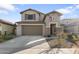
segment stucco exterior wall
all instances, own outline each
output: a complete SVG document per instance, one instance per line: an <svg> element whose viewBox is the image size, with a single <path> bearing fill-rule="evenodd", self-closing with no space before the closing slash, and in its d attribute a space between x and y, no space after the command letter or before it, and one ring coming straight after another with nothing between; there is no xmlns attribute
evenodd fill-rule
<svg viewBox="0 0 79 59"><path fill-rule="evenodd" d="M43 36L46 36L46 27L44 23L43 28Z"/></svg>
<svg viewBox="0 0 79 59"><path fill-rule="evenodd" d="M60 27L60 16L56 14L50 14L46 17L45 21L46 25L46 27L50 27L50 24L56 24L56 27ZM52 17L51 19L49 18Z"/></svg>
<svg viewBox="0 0 79 59"><path fill-rule="evenodd" d="M0 22L0 31L2 31L2 27Z"/></svg>
<svg viewBox="0 0 79 59"><path fill-rule="evenodd" d="M0 30L1 32L2 28L0 25Z"/></svg>
<svg viewBox="0 0 79 59"><path fill-rule="evenodd" d="M47 15L45 20L46 26L46 31L45 35L50 35L50 25L52 24L56 24L56 29L61 28L60 21L60 16L56 13L52 14L54 13ZM61 29L60 29L61 31L63 30ZM58 30L55 31L58 32ZM51 18L50 19L50 17L51 17Z"/></svg>
<svg viewBox="0 0 79 59"><path fill-rule="evenodd" d="M21 25L17 25L16 30L16 34L17 36L21 36L22 34L21 30L22 31Z"/></svg>
<svg viewBox="0 0 79 59"><path fill-rule="evenodd" d="M25 14L35 14L36 15L35 17L36 17L36 20L34 20L34 21L39 21L40 20L40 21L43 20L44 17L44 15L40 13L40 16L39 16L39 13L36 12L35 11L31 11L29 10L29 11L27 11L22 14L21 14L21 20L24 21L26 20L26 21L31 21L31 20L29 20L27 19L27 20L25 19ZM32 21L33 21L33 20Z"/></svg>
<svg viewBox="0 0 79 59"><path fill-rule="evenodd" d="M0 26L0 30L3 35L4 33L5 35L5 30L7 33L6 34L9 34L13 33L14 26L9 25L1 23Z"/></svg>
<svg viewBox="0 0 79 59"><path fill-rule="evenodd" d="M48 27L44 30L47 30L45 32L45 36L50 35L50 28Z"/></svg>
<svg viewBox="0 0 79 59"><path fill-rule="evenodd" d="M44 14L40 14L40 21L43 21L43 19L45 15Z"/></svg>

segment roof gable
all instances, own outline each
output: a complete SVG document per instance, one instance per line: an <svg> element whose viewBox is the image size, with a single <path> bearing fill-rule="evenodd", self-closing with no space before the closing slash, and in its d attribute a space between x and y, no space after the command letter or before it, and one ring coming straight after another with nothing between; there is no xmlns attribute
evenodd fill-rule
<svg viewBox="0 0 79 59"><path fill-rule="evenodd" d="M52 12L47 13L43 19L44 22L45 20L47 15L54 13L58 13L61 17L62 14L56 11L52 11Z"/></svg>
<svg viewBox="0 0 79 59"><path fill-rule="evenodd" d="M56 13L60 15L61 16L63 14L57 11L52 11L46 14L47 15L51 14L54 13L52 14Z"/></svg>
<svg viewBox="0 0 79 59"><path fill-rule="evenodd" d="M25 12L30 10L33 11L37 12L38 13L45 14L41 12L30 8L26 10L25 10L19 13L21 14Z"/></svg>

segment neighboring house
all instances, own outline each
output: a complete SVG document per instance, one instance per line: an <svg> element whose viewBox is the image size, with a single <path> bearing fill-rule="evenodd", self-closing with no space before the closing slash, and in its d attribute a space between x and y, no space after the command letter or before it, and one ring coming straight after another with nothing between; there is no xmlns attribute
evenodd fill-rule
<svg viewBox="0 0 79 59"><path fill-rule="evenodd" d="M4 35L13 33L14 27L14 25L12 23L5 21L1 19L0 20L0 35Z"/></svg>
<svg viewBox="0 0 79 59"><path fill-rule="evenodd" d="M72 23L71 23L67 25L65 25L65 29L70 33L72 33L79 34L79 22L74 22Z"/></svg>
<svg viewBox="0 0 79 59"><path fill-rule="evenodd" d="M62 14L56 11L48 12L50 13L45 14L41 12L37 11L33 9L29 9L25 10L21 12L20 11L21 17L21 21L17 22L16 23L17 27L16 28L16 33L18 36L23 35L40 35L44 36L51 35L55 35L60 32L64 30L63 29L60 23L60 17Z"/></svg>
<svg viewBox="0 0 79 59"><path fill-rule="evenodd" d="M65 19L60 22L63 24L64 24L64 28L67 32L72 33L79 34L79 19Z"/></svg>
<svg viewBox="0 0 79 59"><path fill-rule="evenodd" d="M70 18L72 19L63 19L61 20L61 24L66 24L64 25L69 24L75 22L79 22L79 19L77 18L72 18L74 19Z"/></svg>

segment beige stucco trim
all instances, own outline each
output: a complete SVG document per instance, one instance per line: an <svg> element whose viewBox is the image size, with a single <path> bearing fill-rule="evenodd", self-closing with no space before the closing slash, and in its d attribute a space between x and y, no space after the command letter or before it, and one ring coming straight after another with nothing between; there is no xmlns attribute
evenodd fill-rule
<svg viewBox="0 0 79 59"><path fill-rule="evenodd" d="M20 25L45 25L43 24L17 24Z"/></svg>
<svg viewBox="0 0 79 59"><path fill-rule="evenodd" d="M16 28L16 34L17 36L21 36L22 34L22 30L21 25L18 25Z"/></svg>
<svg viewBox="0 0 79 59"><path fill-rule="evenodd" d="M42 25L42 36L44 36L44 25Z"/></svg>
<svg viewBox="0 0 79 59"><path fill-rule="evenodd" d="M45 36L45 25L43 25L43 31L42 35Z"/></svg>
<svg viewBox="0 0 79 59"><path fill-rule="evenodd" d="M40 21L38 20L21 20L24 21L34 21L32 22L36 21Z"/></svg>

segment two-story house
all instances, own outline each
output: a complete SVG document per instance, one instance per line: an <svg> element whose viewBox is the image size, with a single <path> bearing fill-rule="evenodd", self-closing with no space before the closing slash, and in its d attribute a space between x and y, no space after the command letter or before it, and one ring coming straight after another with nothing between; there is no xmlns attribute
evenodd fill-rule
<svg viewBox="0 0 79 59"><path fill-rule="evenodd" d="M62 31L63 30L60 23L60 17L62 14L56 11L53 11L46 14L43 13L33 9L26 9L28 10L23 10L25 11L20 12L21 16L21 21L17 22L16 21L17 26L16 30L17 28L16 32L18 36L25 35L40 35L44 36L51 35L56 35L57 33Z"/></svg>

